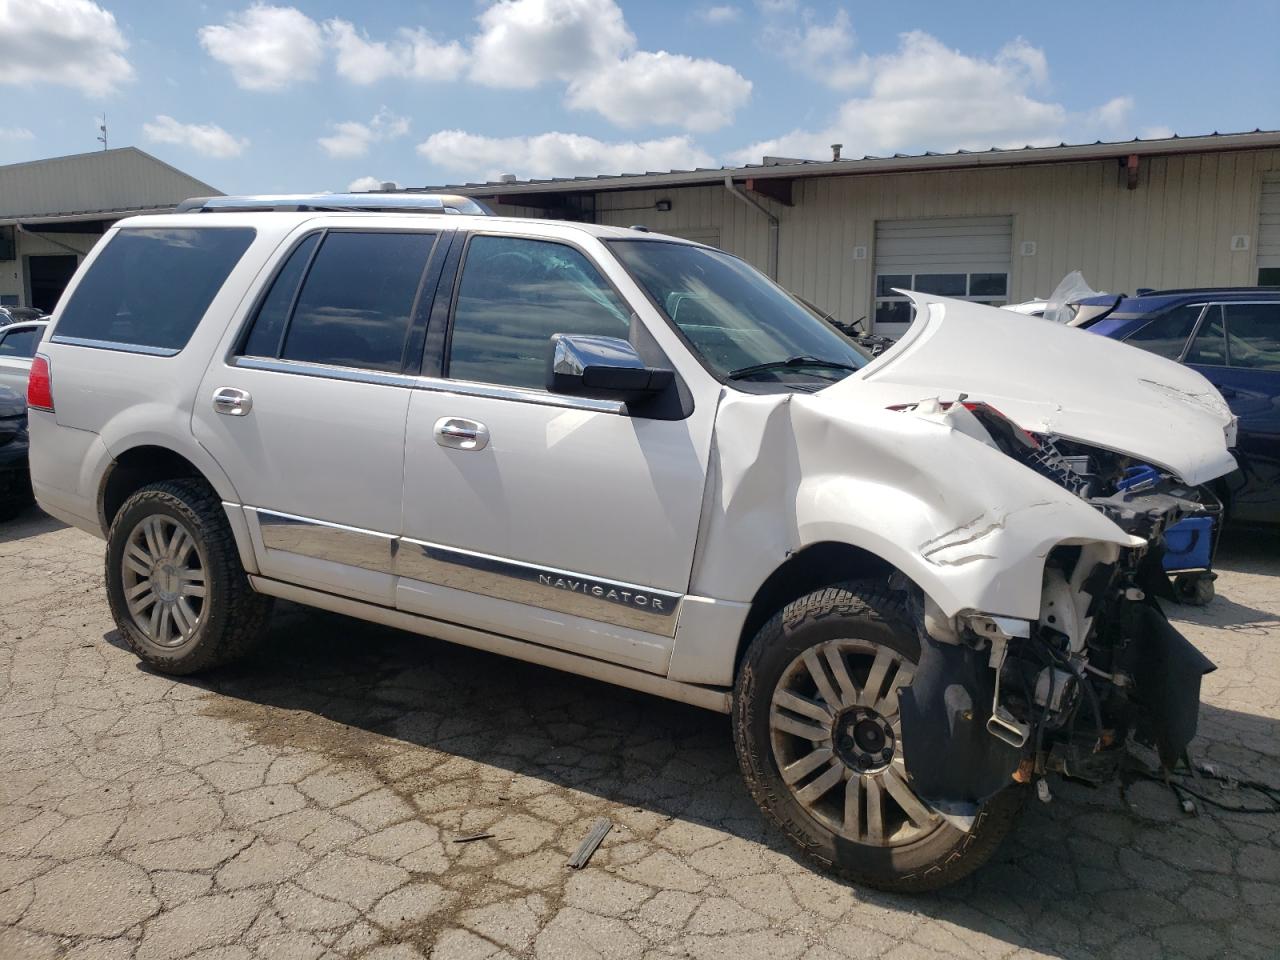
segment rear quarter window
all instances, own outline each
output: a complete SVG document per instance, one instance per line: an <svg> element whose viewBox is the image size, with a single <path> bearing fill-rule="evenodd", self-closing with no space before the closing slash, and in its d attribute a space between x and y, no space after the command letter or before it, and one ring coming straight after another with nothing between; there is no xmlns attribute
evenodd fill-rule
<svg viewBox="0 0 1280 960"><path fill-rule="evenodd" d="M64 307L55 331L55 340L94 341L96 345L136 348L166 354L177 353L186 345L211 302L256 235L252 228L224 227L197 227L193 228L135 228L120 230L93 262Z"/></svg>

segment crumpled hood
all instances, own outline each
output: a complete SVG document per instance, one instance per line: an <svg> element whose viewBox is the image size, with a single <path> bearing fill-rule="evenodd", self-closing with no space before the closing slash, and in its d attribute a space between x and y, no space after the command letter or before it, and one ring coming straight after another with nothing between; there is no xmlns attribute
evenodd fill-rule
<svg viewBox="0 0 1280 960"><path fill-rule="evenodd" d="M1056 435L1123 453L1168 470L1186 483L1200 484L1230 472L1237 465L1228 450L1228 434L1234 434L1234 417L1216 389L1200 374L1179 364L1105 337L983 305L910 292L917 319L895 346L861 371L820 392L821 397L887 406L935 397L948 401L963 392L973 399L986 401L1029 431Z"/></svg>

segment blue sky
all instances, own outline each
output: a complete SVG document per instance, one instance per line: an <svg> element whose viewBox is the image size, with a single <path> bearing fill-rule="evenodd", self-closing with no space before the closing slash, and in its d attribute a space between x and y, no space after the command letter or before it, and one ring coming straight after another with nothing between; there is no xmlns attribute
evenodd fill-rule
<svg viewBox="0 0 1280 960"><path fill-rule="evenodd" d="M368 178L417 185L487 179L507 171L525 177L619 172L756 161L764 154L826 158L830 142L843 142L845 156L969 148L1280 128L1279 4L1272 2L968 2L831 3L752 0L681 3L602 0L531 0L268 4L124 0L0 0L0 86L8 86L0 119L0 164L95 149L95 117L106 111L111 146L136 145L227 192L341 190Z"/></svg>

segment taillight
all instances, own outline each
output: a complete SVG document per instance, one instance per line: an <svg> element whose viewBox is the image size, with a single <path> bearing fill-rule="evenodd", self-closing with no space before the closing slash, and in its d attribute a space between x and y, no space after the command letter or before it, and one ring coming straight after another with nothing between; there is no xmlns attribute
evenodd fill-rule
<svg viewBox="0 0 1280 960"><path fill-rule="evenodd" d="M33 360L29 375L27 393L27 403L29 408L50 412L54 412L49 361L45 356L37 355Z"/></svg>

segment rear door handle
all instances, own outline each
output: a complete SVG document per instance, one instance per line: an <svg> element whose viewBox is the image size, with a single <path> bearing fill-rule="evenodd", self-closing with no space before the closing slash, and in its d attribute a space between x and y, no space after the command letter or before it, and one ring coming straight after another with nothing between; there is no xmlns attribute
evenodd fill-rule
<svg viewBox="0 0 1280 960"><path fill-rule="evenodd" d="M237 388L229 387L220 387L214 391L212 402L214 410L218 413L229 416L244 416L249 413L252 408L252 398L248 392Z"/></svg>
<svg viewBox="0 0 1280 960"><path fill-rule="evenodd" d="M444 447L466 451L477 451L485 448L489 442L490 436L488 428L483 424L470 419L453 417L442 417L435 422L433 433L437 444Z"/></svg>

